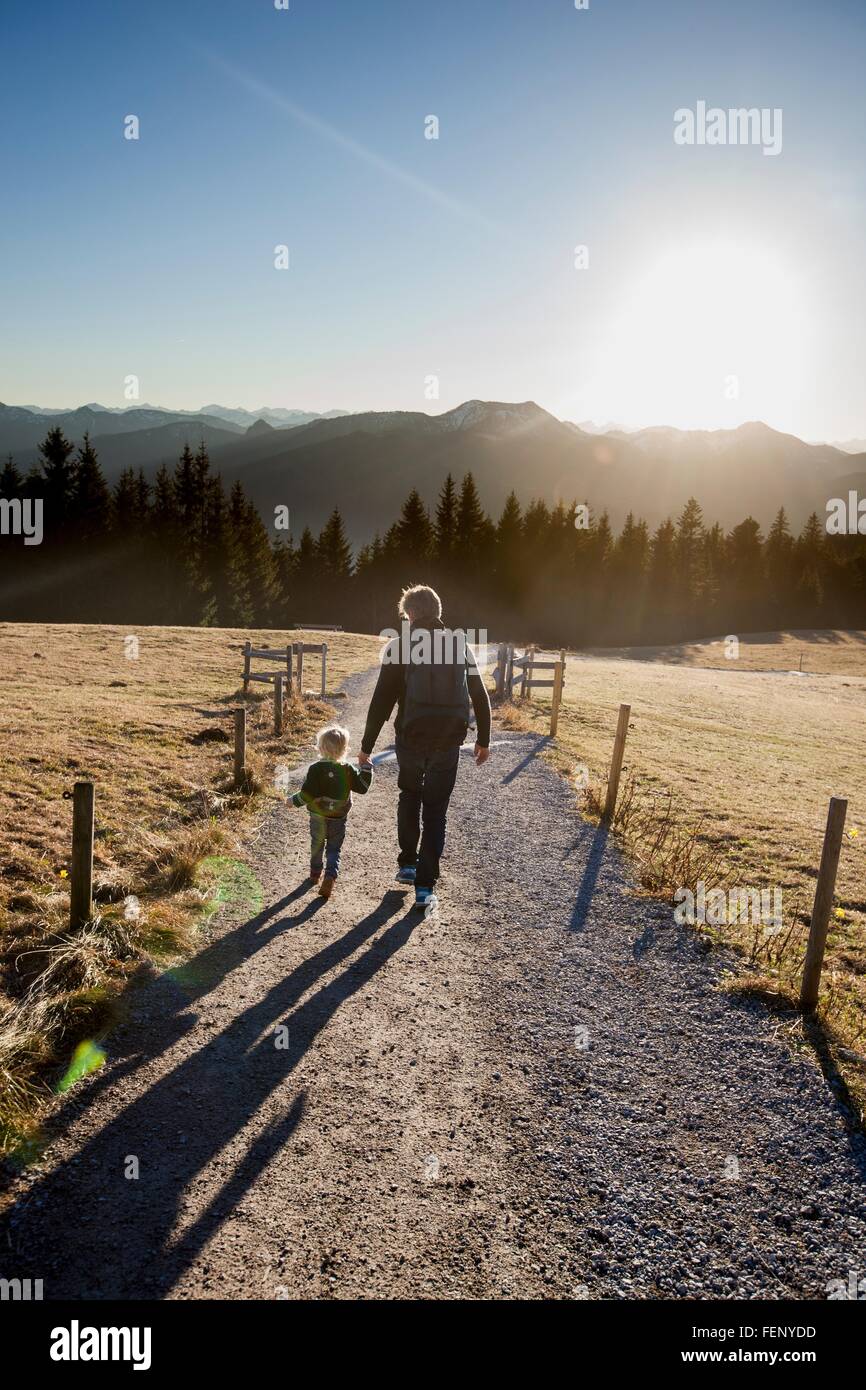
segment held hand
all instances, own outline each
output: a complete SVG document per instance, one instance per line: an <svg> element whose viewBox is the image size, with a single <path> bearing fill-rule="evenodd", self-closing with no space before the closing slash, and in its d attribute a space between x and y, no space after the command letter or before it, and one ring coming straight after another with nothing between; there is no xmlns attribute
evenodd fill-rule
<svg viewBox="0 0 866 1390"><path fill-rule="evenodd" d="M359 767L372 764L370 755L361 750L357 756L357 760Z"/></svg>
<svg viewBox="0 0 866 1390"><path fill-rule="evenodd" d="M480 767L487 761L490 755L489 747L482 747L476 742L474 749L474 757L476 766Z"/></svg>

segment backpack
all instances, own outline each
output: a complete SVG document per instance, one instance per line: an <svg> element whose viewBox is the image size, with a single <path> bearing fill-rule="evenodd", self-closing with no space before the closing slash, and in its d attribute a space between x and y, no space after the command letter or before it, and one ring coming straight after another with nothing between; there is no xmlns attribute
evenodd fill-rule
<svg viewBox="0 0 866 1390"><path fill-rule="evenodd" d="M410 661L406 668L404 697L400 720L400 738L411 747L439 748L452 747L463 742L469 725L471 706L467 677L471 659L464 641L457 640L461 635L437 628L430 649L431 661ZM442 659L444 651L451 659Z"/></svg>

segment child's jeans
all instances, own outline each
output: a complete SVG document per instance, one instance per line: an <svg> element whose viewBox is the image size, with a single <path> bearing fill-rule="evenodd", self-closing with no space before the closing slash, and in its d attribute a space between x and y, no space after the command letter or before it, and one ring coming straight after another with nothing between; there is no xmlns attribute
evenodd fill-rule
<svg viewBox="0 0 866 1390"><path fill-rule="evenodd" d="M324 817L310 813L311 859L311 871L320 872L324 862L326 875L335 879L338 877L341 851L346 831L347 817Z"/></svg>

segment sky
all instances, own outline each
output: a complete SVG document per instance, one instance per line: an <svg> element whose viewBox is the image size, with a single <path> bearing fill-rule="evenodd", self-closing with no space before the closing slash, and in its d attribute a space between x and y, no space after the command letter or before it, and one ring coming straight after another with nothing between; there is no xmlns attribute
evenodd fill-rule
<svg viewBox="0 0 866 1390"><path fill-rule="evenodd" d="M467 399L533 401L569 420L719 429L755 419L812 440L866 436L866 161L866 4L861 0L655 0L592 0L580 11L572 0L293 0L285 10L271 0L9 1L3 16L0 398L8 404L202 407L446 410ZM677 144L675 113L699 104L765 110L782 142Z"/></svg>

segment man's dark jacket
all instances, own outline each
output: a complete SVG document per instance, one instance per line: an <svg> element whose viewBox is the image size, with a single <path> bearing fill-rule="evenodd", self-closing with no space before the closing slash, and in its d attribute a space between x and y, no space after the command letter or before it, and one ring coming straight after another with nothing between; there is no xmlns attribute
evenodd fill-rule
<svg viewBox="0 0 866 1390"><path fill-rule="evenodd" d="M370 705L361 746L363 753L371 754L381 729L390 717L396 704L395 730L399 740L406 685L407 663L383 660L378 679ZM473 653L466 645L467 684L476 720L477 742L480 747L487 748L490 742L491 710L489 695L477 667ZM422 624L412 626L411 632L424 629ZM434 626L444 630L444 625L439 622ZM394 638L390 646L394 649Z"/></svg>

